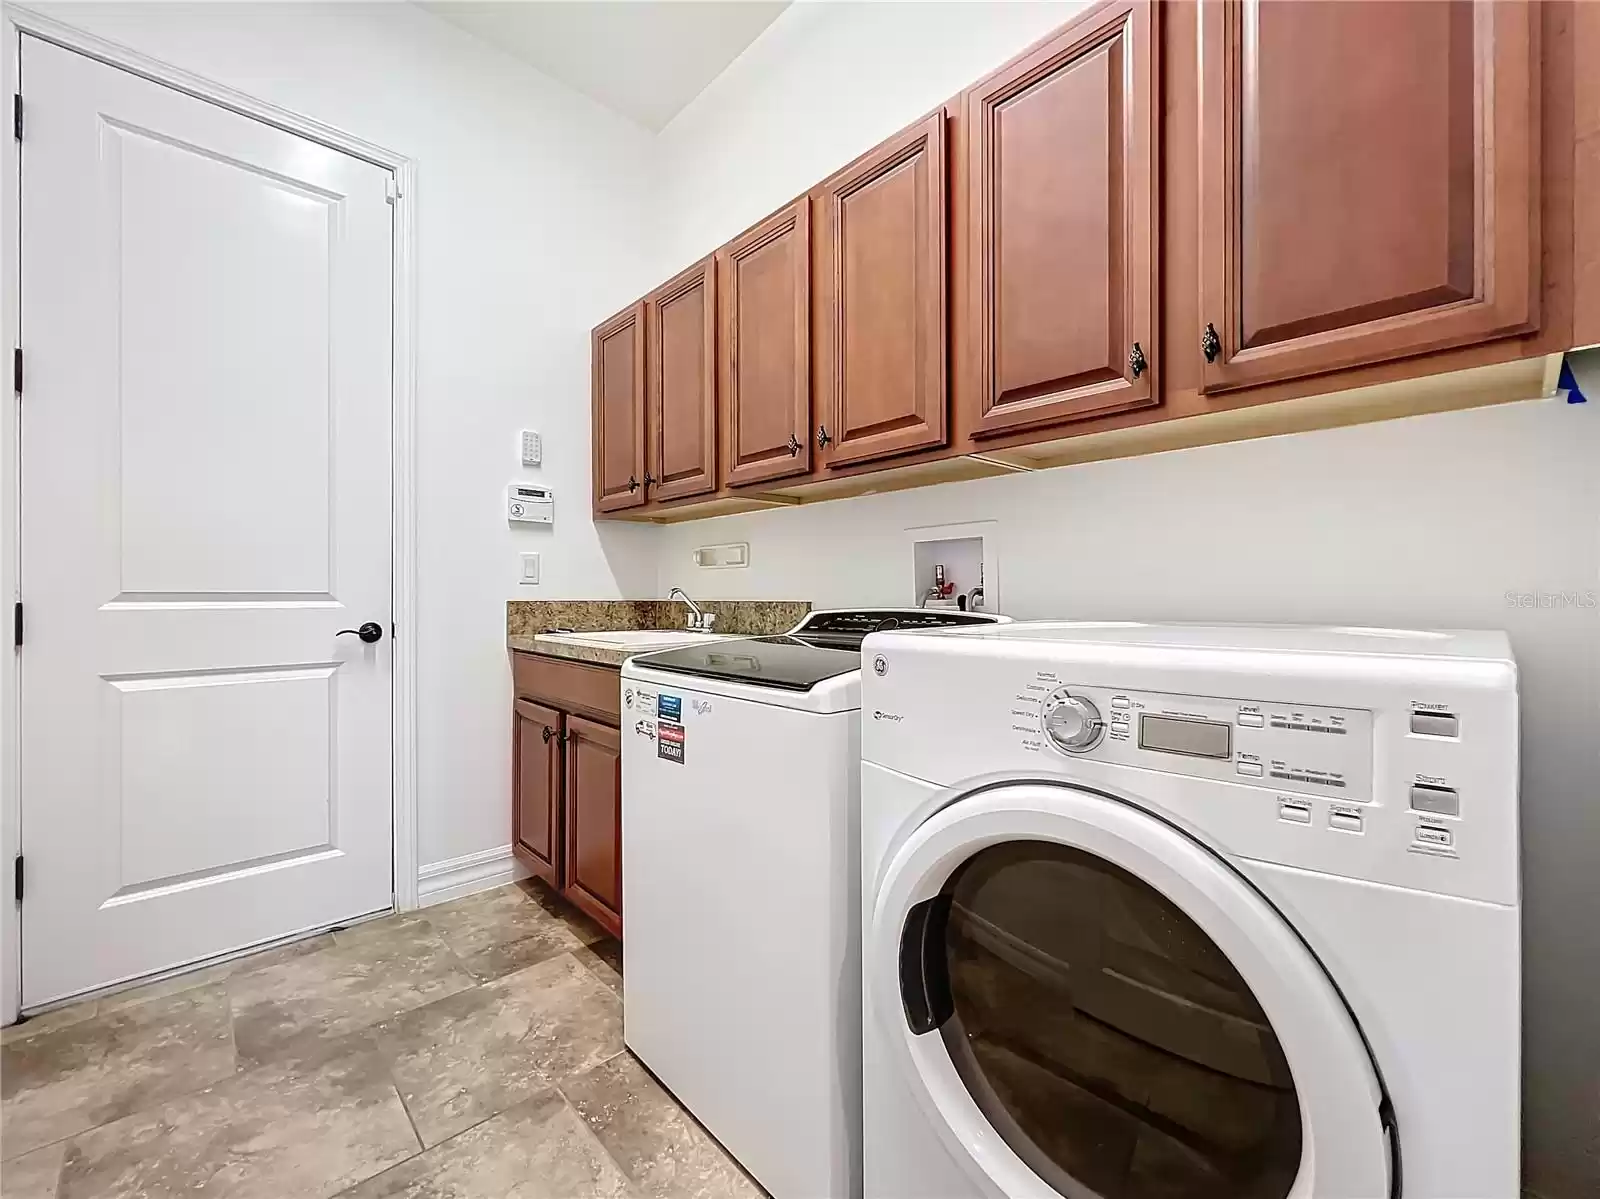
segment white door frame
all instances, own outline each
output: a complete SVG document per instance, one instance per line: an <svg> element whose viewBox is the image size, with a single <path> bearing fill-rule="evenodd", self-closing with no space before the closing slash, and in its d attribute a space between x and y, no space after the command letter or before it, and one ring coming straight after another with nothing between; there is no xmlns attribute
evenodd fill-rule
<svg viewBox="0 0 1600 1199"><path fill-rule="evenodd" d="M393 262L393 415L392 612L394 621L392 715L393 884L396 908L407 911L418 905L418 866L416 852L416 543L414 440L416 373L415 363L416 235L413 207L416 167L410 158L155 59L32 10L8 5L4 11L3 98L18 91L20 36L23 32L389 170L395 179ZM6 881L0 900L0 1022L11 1023L18 1014L21 990L20 914L12 899L12 860L18 851L20 832L20 656L0 645L0 861ZM8 357L20 338L20 187L18 142L0 136L0 244L4 260L0 291L0 344ZM0 418L0 593L6 607L24 597L20 590L20 403L13 395Z"/></svg>

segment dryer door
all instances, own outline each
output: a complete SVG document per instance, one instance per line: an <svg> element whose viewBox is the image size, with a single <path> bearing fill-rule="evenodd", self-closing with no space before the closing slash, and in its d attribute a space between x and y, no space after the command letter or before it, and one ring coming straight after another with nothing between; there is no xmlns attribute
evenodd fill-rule
<svg viewBox="0 0 1600 1199"><path fill-rule="evenodd" d="M1222 858L1173 825L1122 798L1070 784L1000 783L955 800L927 819L897 850L881 875L866 951L873 1006L905 1080L950 1151L983 1192L997 1196L1205 1199L1374 1199L1392 1194L1389 1135L1380 1086L1369 1050L1322 966L1274 907Z"/></svg>

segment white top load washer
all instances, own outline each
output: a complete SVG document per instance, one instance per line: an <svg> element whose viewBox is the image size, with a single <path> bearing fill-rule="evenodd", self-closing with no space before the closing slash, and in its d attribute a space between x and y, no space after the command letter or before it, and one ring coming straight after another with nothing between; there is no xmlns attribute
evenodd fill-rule
<svg viewBox="0 0 1600 1199"><path fill-rule="evenodd" d="M879 633L865 643L862 785L865 1194L881 1199L969 1196L1212 1199L1507 1199L1519 1193L1519 1019L1518 714L1515 666L1504 634L1294 627L1022 624L911 637Z"/></svg>
<svg viewBox="0 0 1600 1199"><path fill-rule="evenodd" d="M1005 618L936 608L815 611L787 635L721 641L631 658L622 670L622 872L626 929L623 943L626 1044L776 1199L860 1195L860 1038L858 813L861 639L874 628L991 624Z"/></svg>

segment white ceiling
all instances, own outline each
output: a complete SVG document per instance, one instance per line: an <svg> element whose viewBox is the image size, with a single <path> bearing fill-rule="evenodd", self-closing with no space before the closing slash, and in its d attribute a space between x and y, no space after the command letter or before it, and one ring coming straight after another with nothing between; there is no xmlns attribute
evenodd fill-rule
<svg viewBox="0 0 1600 1199"><path fill-rule="evenodd" d="M475 0L422 0L422 7L653 130L659 130L730 63L788 6L790 0Z"/></svg>

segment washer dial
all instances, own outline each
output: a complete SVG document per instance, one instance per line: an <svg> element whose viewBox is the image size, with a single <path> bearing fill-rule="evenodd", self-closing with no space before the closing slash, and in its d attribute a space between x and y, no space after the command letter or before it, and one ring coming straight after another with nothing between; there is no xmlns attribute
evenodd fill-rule
<svg viewBox="0 0 1600 1199"><path fill-rule="evenodd" d="M1082 753L1094 747L1104 735L1104 724L1099 711L1092 701L1084 697L1062 692L1050 697L1045 704L1043 714L1043 729L1058 748L1071 753Z"/></svg>

